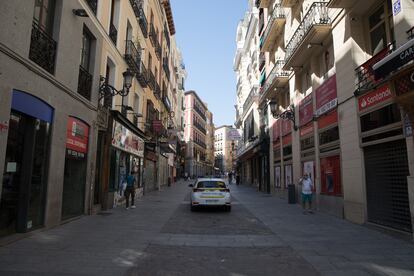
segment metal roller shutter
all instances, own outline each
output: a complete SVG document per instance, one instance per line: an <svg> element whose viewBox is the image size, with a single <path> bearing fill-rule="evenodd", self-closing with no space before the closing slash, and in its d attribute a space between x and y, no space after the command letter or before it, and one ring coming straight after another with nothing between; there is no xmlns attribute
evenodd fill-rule
<svg viewBox="0 0 414 276"><path fill-rule="evenodd" d="M406 148L406 144L404 140L395 141L364 147L366 178L368 221L400 230L410 232L412 232L407 183L407 177L409 174L408 162Z"/></svg>

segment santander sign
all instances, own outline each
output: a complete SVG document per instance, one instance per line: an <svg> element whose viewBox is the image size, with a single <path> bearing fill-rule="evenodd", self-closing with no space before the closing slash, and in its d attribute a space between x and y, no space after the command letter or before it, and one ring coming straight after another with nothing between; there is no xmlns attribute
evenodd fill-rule
<svg viewBox="0 0 414 276"><path fill-rule="evenodd" d="M389 89L388 85L385 85L363 96L358 99L359 111L362 111L370 107L383 102L391 98L392 98L392 94L390 89Z"/></svg>

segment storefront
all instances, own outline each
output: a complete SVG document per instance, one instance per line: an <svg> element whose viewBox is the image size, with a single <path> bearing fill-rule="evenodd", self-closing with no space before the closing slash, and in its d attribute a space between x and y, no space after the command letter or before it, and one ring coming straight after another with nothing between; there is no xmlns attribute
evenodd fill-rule
<svg viewBox="0 0 414 276"><path fill-rule="evenodd" d="M282 187L282 183L281 166L282 166L281 161L282 156L281 155L281 133L280 128L281 130L280 124L281 120L277 119L279 120L274 121L273 128L273 150L274 162L273 166L274 172L274 185L275 193L279 194L281 191Z"/></svg>
<svg viewBox="0 0 414 276"><path fill-rule="evenodd" d="M66 144L65 166L64 173L64 180L62 198L62 220L63 220L82 215L84 212L86 187L86 180L87 158L89 134L89 126L81 120L70 116L67 123Z"/></svg>
<svg viewBox="0 0 414 276"><path fill-rule="evenodd" d="M35 97L27 93L13 89L10 118L7 124L8 130L8 136L2 187L0 207L0 236L30 231L44 226L48 166L51 131L54 113L54 109L46 103Z"/></svg>
<svg viewBox="0 0 414 276"><path fill-rule="evenodd" d="M364 153L367 208L368 221L400 230L410 232L412 231L407 182L407 177L409 173L407 150L401 110L393 99L389 85L387 83L377 88L358 98L358 109L360 118L361 144Z"/></svg>
<svg viewBox="0 0 414 276"><path fill-rule="evenodd" d="M314 168L315 160L315 148L313 118L313 107L312 94L309 94L300 102L299 107L300 146L301 158L301 174L307 173L310 177L313 183L315 183L315 166Z"/></svg>
<svg viewBox="0 0 414 276"><path fill-rule="evenodd" d="M153 191L158 190L157 177L157 159L155 143L146 143L145 146L145 164L144 177L145 181L144 188L145 193Z"/></svg>
<svg viewBox="0 0 414 276"><path fill-rule="evenodd" d="M316 108L317 123L319 140L319 154L320 170L319 207L325 211L340 217L343 217L343 194L341 180L340 151L339 129L338 124L337 101L337 97L336 74L327 80L315 90Z"/></svg>
<svg viewBox="0 0 414 276"><path fill-rule="evenodd" d="M115 199L114 204L115 205L119 204L119 199L123 194L123 189L125 188L126 178L131 173L135 179L135 183L136 195L139 196L143 194L143 181L142 177L143 173L144 151L145 143L143 139L120 122L114 119L113 123L113 127L110 168L110 174L109 189L115 194L114 199L118 198L118 203Z"/></svg>
<svg viewBox="0 0 414 276"><path fill-rule="evenodd" d="M283 148L282 151L283 159L283 163L284 169L283 167L284 178L283 185L285 189L287 189L289 185L295 184L293 182L293 177L292 154L292 122L289 120L282 120L281 124L282 128L282 144Z"/></svg>

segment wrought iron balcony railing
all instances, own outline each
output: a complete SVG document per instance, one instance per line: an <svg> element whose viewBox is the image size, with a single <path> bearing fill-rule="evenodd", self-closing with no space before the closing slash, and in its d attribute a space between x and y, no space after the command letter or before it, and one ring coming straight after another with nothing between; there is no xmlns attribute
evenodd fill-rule
<svg viewBox="0 0 414 276"><path fill-rule="evenodd" d="M306 36L309 30L313 27L317 25L331 25L331 19L330 19L326 2L314 2L309 9L305 15L302 21L291 38L287 45L286 49L286 53L285 60L288 61L294 53Z"/></svg>
<svg viewBox="0 0 414 276"><path fill-rule="evenodd" d="M86 1L88 5L95 15L97 14L97 0L88 0Z"/></svg>
<svg viewBox="0 0 414 276"><path fill-rule="evenodd" d="M158 40L157 33L156 33L154 25L151 22L150 27L150 32L149 34L150 40L152 44L155 49L155 52L158 58L161 58L162 50L160 44Z"/></svg>
<svg viewBox="0 0 414 276"><path fill-rule="evenodd" d="M204 134L206 134L207 133L205 128L199 123L195 122L197 123L194 123L194 126Z"/></svg>
<svg viewBox="0 0 414 276"><path fill-rule="evenodd" d="M273 10L272 16L270 18L268 22L265 30L262 36L263 38L263 42L261 45L262 47L268 37L271 31L272 30L274 21L280 19L285 19L285 15L284 10L281 6L280 4L275 4Z"/></svg>
<svg viewBox="0 0 414 276"><path fill-rule="evenodd" d="M171 103L168 97L167 96L163 96L163 102L165 106L166 107L168 112L170 112L172 107L171 108Z"/></svg>
<svg viewBox="0 0 414 276"><path fill-rule="evenodd" d="M115 45L116 45L117 41L117 36L118 32L116 28L113 24L114 23L110 23L109 36Z"/></svg>
<svg viewBox="0 0 414 276"><path fill-rule="evenodd" d="M254 100L258 95L258 86L254 86L249 93L249 94L245 101L243 105L243 113L242 117L244 117L245 113L247 112Z"/></svg>
<svg viewBox="0 0 414 276"><path fill-rule="evenodd" d="M156 82L155 77L152 71L150 70L148 70L148 86L149 86L151 90L155 91L155 86Z"/></svg>
<svg viewBox="0 0 414 276"><path fill-rule="evenodd" d="M93 77L88 71L81 66L79 67L78 86L78 93L88 100L92 99L91 98L91 94Z"/></svg>
<svg viewBox="0 0 414 276"><path fill-rule="evenodd" d="M168 59L169 58L165 57L163 59L163 68L165 73L168 80L170 80L170 71L168 63Z"/></svg>
<svg viewBox="0 0 414 276"><path fill-rule="evenodd" d="M277 60L271 72L265 81L264 87L263 90L265 93L271 86L272 88L273 84L281 78L287 78L290 76L291 72L292 71L284 70L283 71L284 64L285 66L285 61L283 60Z"/></svg>
<svg viewBox="0 0 414 276"><path fill-rule="evenodd" d="M206 149L206 144L204 142L195 140L193 142L197 144L203 148Z"/></svg>
<svg viewBox="0 0 414 276"><path fill-rule="evenodd" d="M395 42L392 43L388 44L386 48L385 48L355 69L357 77L358 77L357 90L358 93L372 89L375 85L382 80L375 80L374 73L372 66L391 53L395 48Z"/></svg>
<svg viewBox="0 0 414 276"><path fill-rule="evenodd" d="M137 17L138 21L139 24L144 37L147 38L148 36L148 24L147 19L144 12L143 7L143 1L141 0L130 0L131 5L134 11L135 16Z"/></svg>
<svg viewBox="0 0 414 276"><path fill-rule="evenodd" d="M161 98L161 89L157 81L155 81L155 85L154 94L157 98Z"/></svg>
<svg viewBox="0 0 414 276"><path fill-rule="evenodd" d="M266 60L265 57L265 53L261 52L259 55L259 71L261 71L265 65Z"/></svg>
<svg viewBox="0 0 414 276"><path fill-rule="evenodd" d="M196 112L205 120L206 120L206 116L202 110L196 105L193 107Z"/></svg>
<svg viewBox="0 0 414 276"><path fill-rule="evenodd" d="M148 72L143 62L141 61L140 63L139 70L136 74L136 77L139 82L140 83L143 88L144 86L144 88L148 86Z"/></svg>
<svg viewBox="0 0 414 276"><path fill-rule="evenodd" d="M164 25L164 34L168 49L170 48L170 39L168 30L166 25Z"/></svg>
<svg viewBox="0 0 414 276"><path fill-rule="evenodd" d="M162 53L162 49L160 43L159 44L158 40L156 40L155 51L156 54L159 59L161 58Z"/></svg>
<svg viewBox="0 0 414 276"><path fill-rule="evenodd" d="M34 20L32 24L31 42L30 47L29 55L29 59L33 61L41 67L50 73L54 75L55 65L55 61L57 48L57 44L53 38L44 30L40 27L36 21Z"/></svg>
<svg viewBox="0 0 414 276"><path fill-rule="evenodd" d="M126 41L125 55L125 59L128 65L132 72L136 73L135 74L139 72L139 70L141 59L141 49L137 49L133 41L129 40Z"/></svg>

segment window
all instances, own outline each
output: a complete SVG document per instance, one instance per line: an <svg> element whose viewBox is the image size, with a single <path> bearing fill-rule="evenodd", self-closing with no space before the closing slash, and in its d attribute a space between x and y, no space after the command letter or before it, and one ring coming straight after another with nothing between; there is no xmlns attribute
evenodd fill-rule
<svg viewBox="0 0 414 276"><path fill-rule="evenodd" d="M152 57L150 53L149 52L148 63L148 70L152 71L151 70L152 66Z"/></svg>
<svg viewBox="0 0 414 276"><path fill-rule="evenodd" d="M401 121L401 116L400 111L397 104L392 104L379 109L362 116L360 120L361 124L361 132L363 132L371 130L391 124Z"/></svg>
<svg viewBox="0 0 414 276"><path fill-rule="evenodd" d="M94 39L89 30L85 27L84 26L82 41L81 49L80 64L84 70L90 72L91 49L92 42Z"/></svg>
<svg viewBox="0 0 414 276"><path fill-rule="evenodd" d="M374 55L381 51L383 49L390 43L394 41L393 18L391 5L391 1L387 0L384 4L379 7L374 13L370 15L368 19L369 27L369 34L371 46L371 54Z"/></svg>
<svg viewBox="0 0 414 276"><path fill-rule="evenodd" d="M38 24L40 28L41 28L48 33L51 34L53 30L53 24L54 14L55 4L55 0L36 0L35 3L34 12L34 16L33 14L34 19Z"/></svg>
<svg viewBox="0 0 414 276"><path fill-rule="evenodd" d="M339 131L338 126L336 126L324 131L319 134L319 144L322 145L339 140Z"/></svg>

